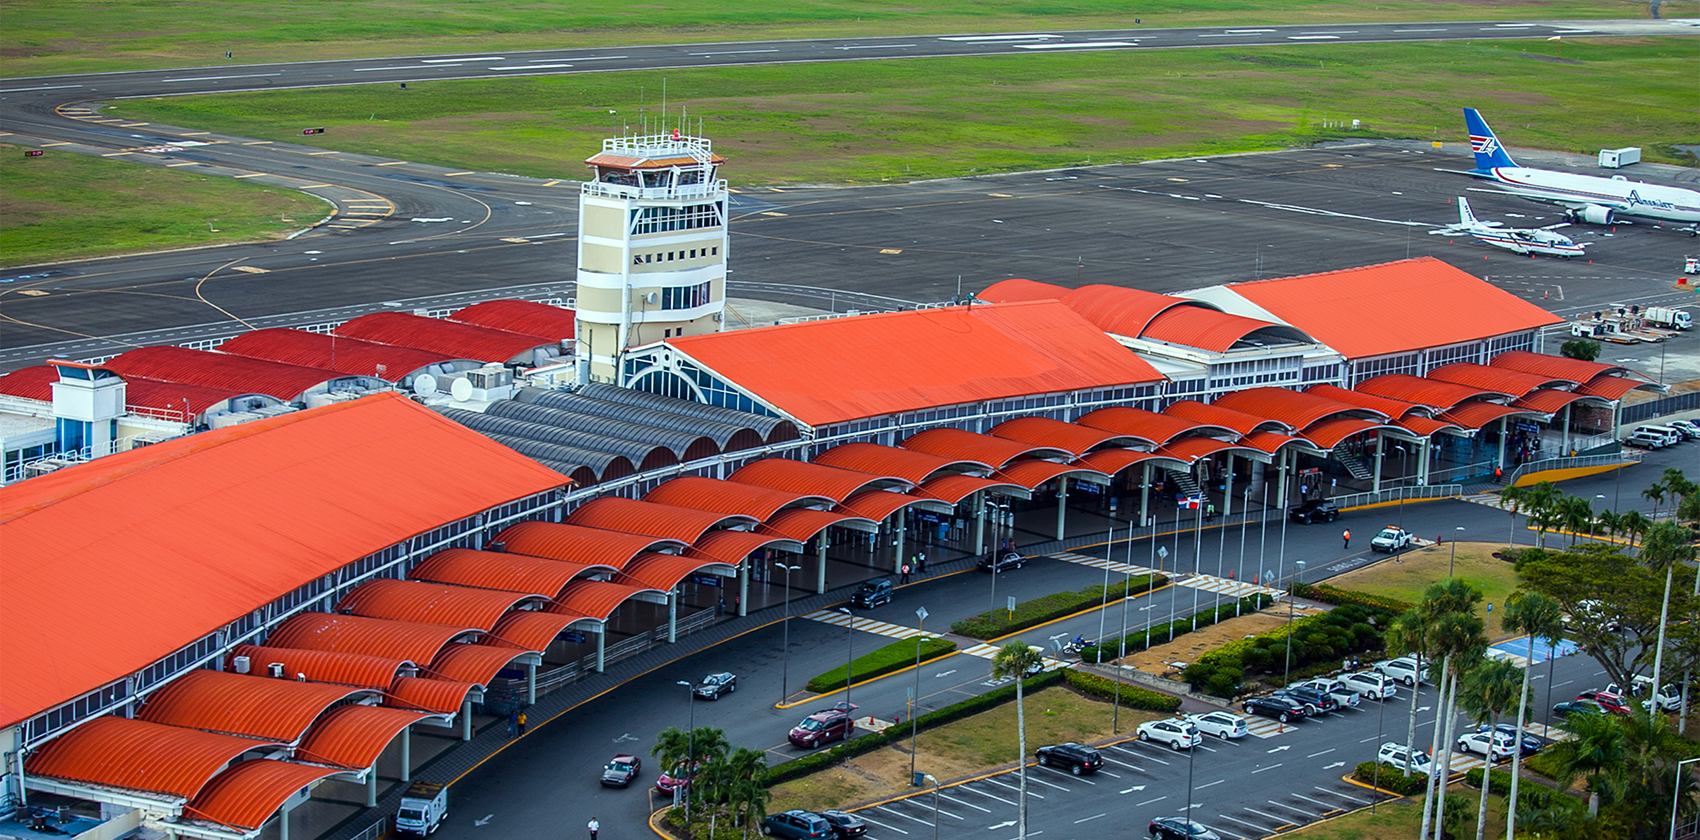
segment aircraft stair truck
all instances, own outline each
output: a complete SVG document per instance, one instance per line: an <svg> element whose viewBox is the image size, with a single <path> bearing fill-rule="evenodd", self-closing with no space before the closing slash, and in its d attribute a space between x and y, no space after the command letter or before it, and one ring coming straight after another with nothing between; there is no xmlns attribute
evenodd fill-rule
<svg viewBox="0 0 1700 840"><path fill-rule="evenodd" d="M1649 324L1669 329L1686 330L1692 328L1692 316L1688 311L1679 309L1660 307L1648 307L1643 314L1644 320Z"/></svg>
<svg viewBox="0 0 1700 840"><path fill-rule="evenodd" d="M447 785L414 780L404 794L399 806L395 823L397 831L425 836L434 832L446 818Z"/></svg>

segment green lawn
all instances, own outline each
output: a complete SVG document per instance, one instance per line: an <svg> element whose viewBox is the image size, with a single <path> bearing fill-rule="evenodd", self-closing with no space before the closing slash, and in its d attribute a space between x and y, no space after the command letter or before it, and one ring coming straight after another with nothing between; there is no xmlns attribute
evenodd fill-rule
<svg viewBox="0 0 1700 840"><path fill-rule="evenodd" d="M927 638L922 640L910 639L895 642L858 657L848 664L819 675L808 681L807 690L818 693L841 690L846 684L847 666L853 677L848 681L852 684L915 665L918 656L921 663L952 653L957 647L955 642L937 638Z"/></svg>
<svg viewBox="0 0 1700 840"><path fill-rule="evenodd" d="M1421 819L1421 797L1414 799L1401 799L1377 804L1374 815L1367 808L1287 832L1282 835L1312 840L1406 840L1419 834ZM1506 799L1490 791L1486 837L1504 837L1505 827ZM1451 789L1452 795L1464 797L1468 802L1467 815L1463 829L1455 832L1460 837L1473 837L1480 791L1455 784ZM1520 811L1527 812L1526 804Z"/></svg>
<svg viewBox="0 0 1700 840"><path fill-rule="evenodd" d="M306 194L228 179L49 150L41 157L23 157L23 148L0 143L0 260L9 267L59 259L139 252L166 248L279 238L307 226L328 214L332 206Z"/></svg>
<svg viewBox="0 0 1700 840"><path fill-rule="evenodd" d="M14 76L220 64L230 50L233 64L456 52L833 36L903 35L928 33L1062 30L1128 27L1138 16L1143 26L1421 20L1471 20L1553 18L1645 18L1647 5L1639 0L1529 0L1511 4L1489 0L1383 0L1368 5L1327 0L1234 0L1204 4L1182 0L1147 0L1135 7L1115 0L936 0L926 3L872 3L849 0L754 0L729 6L707 3L629 3L607 0L561 3L526 0L438 0L428 3L363 2L356 0L221 0L215 4L185 0L66 0L55 2L0 1L7 36L0 58L0 74Z"/></svg>
<svg viewBox="0 0 1700 840"><path fill-rule="evenodd" d="M1428 584L1446 578L1454 546L1449 544L1398 554L1398 563L1391 559L1329 580L1333 586L1392 597L1411 603L1417 601ZM1486 619L1488 638L1497 640L1506 635L1500 624L1506 598L1518 583L1512 564L1493 558L1491 553L1505 549L1503 543L1462 542L1456 545L1455 575L1484 590L1484 600L1477 613ZM1363 536L1373 536L1374 531L1364 528Z"/></svg>

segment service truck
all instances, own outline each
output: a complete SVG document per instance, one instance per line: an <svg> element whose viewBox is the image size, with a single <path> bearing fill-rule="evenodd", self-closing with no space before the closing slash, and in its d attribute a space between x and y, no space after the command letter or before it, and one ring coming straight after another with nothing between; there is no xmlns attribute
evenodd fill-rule
<svg viewBox="0 0 1700 840"><path fill-rule="evenodd" d="M414 780L401 799L396 818L396 831L424 836L434 832L446 817L447 785Z"/></svg>
<svg viewBox="0 0 1700 840"><path fill-rule="evenodd" d="M1662 327L1683 330L1692 329L1692 315L1686 310L1662 307L1647 307L1643 314L1643 318L1647 323Z"/></svg>

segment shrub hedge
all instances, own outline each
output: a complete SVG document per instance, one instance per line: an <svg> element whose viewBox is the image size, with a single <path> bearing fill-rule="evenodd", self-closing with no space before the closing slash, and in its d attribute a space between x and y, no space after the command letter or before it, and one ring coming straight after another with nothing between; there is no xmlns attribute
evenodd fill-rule
<svg viewBox="0 0 1700 840"><path fill-rule="evenodd" d="M1550 753L1544 751L1522 759L1522 765L1535 772L1556 779L1559 775L1557 758Z"/></svg>
<svg viewBox="0 0 1700 840"><path fill-rule="evenodd" d="M1403 795L1423 794L1428 778L1426 774L1414 773L1409 776L1403 775L1403 771L1387 763L1380 763L1379 788ZM1376 761L1366 761L1357 765L1353 774L1355 778L1367 784L1377 785Z"/></svg>
<svg viewBox="0 0 1700 840"><path fill-rule="evenodd" d="M1388 610L1397 613L1403 613L1412 608L1412 604L1390 597L1352 590L1343 589L1324 583L1296 583L1290 588L1295 596L1338 606L1349 605L1371 607Z"/></svg>
<svg viewBox="0 0 1700 840"><path fill-rule="evenodd" d="M1120 702L1129 708L1172 713L1180 708L1181 702L1179 698L1123 683L1119 692ZM1061 672L1069 685L1083 693L1112 700L1117 696L1116 681L1099 675L1072 669L1066 669Z"/></svg>
<svg viewBox="0 0 1700 840"><path fill-rule="evenodd" d="M1201 656L1183 671L1183 678L1196 690L1222 697L1234 697L1244 686L1247 676L1284 672L1290 663L1294 675L1325 673L1338 667L1335 662L1348 654L1367 654L1382 649L1385 629L1396 614L1391 608L1378 606L1342 605L1328 612L1296 620L1290 627L1281 627L1250 638L1230 642Z"/></svg>
<svg viewBox="0 0 1700 840"><path fill-rule="evenodd" d="M1582 801L1564 794L1548 786L1525 779L1519 785L1519 813L1525 807L1537 809L1557 805L1575 810L1579 812L1585 807ZM1497 769L1492 772L1492 784L1490 795L1507 796L1510 790L1511 776L1509 772ZM1474 767L1466 773L1466 783L1480 790L1482 779L1482 767Z"/></svg>
<svg viewBox="0 0 1700 840"><path fill-rule="evenodd" d="M1017 604L1012 616L1011 611L1000 609L990 611L953 623L951 629L956 634L983 640L995 638L1045 623L1103 603L1105 599L1118 600L1130 592L1139 592L1166 584L1169 578L1160 574L1152 574L1133 578L1112 584L1106 593L1104 585L1099 584L1090 586L1077 592L1060 592Z"/></svg>
<svg viewBox="0 0 1700 840"><path fill-rule="evenodd" d="M909 737L910 726L892 726L881 732L871 733L847 740L825 750L813 753L771 768L767 773L766 784L770 787L805 776L843 760L864 754L889 744ZM913 722L918 730L929 729L1014 701L1016 688L1014 683L922 715ZM1030 692L1057 684L1063 680L1063 671L1048 671L1027 679L1023 682L1024 690Z"/></svg>
<svg viewBox="0 0 1700 840"><path fill-rule="evenodd" d="M1198 628L1206 627L1240 614L1254 613L1273 603L1273 597L1264 593L1258 593L1240 600L1201 611L1191 616L1164 623L1120 637L1108 638L1095 645L1089 645L1080 652L1082 661L1099 663L1117 658L1121 655L1122 643L1126 643L1126 651L1131 653L1145 650L1147 638L1161 644L1171 640L1171 633L1178 636L1194 629L1194 619Z"/></svg>
<svg viewBox="0 0 1700 840"><path fill-rule="evenodd" d="M855 659L851 662L853 677L850 682L861 681L897 671L916 663L916 639L906 639L885 646ZM813 678L806 685L807 690L818 694L841 689L846 686L846 666L842 666ZM955 642L939 638L927 638L920 643L920 661L925 662L953 652L958 646Z"/></svg>

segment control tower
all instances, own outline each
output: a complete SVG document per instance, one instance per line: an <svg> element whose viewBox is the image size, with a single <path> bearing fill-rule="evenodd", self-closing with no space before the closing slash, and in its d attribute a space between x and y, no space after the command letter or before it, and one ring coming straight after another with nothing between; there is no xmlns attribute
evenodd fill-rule
<svg viewBox="0 0 1700 840"><path fill-rule="evenodd" d="M620 361L625 350L676 336L715 332L722 329L728 244L726 182L716 176L723 157L714 153L710 139L673 133L604 139L601 151L586 161L594 176L581 189L576 304L576 356L579 382L624 383Z"/></svg>

